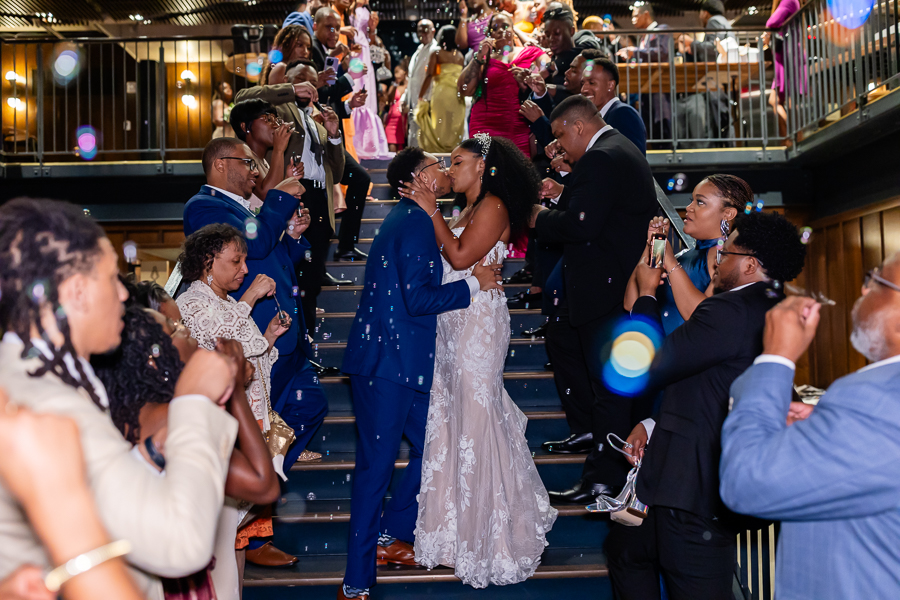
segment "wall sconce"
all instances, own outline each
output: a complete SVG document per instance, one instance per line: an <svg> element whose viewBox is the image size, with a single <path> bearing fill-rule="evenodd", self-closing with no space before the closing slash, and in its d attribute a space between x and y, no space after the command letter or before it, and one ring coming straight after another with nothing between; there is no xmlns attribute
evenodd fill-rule
<svg viewBox="0 0 900 600"><path fill-rule="evenodd" d="M197 100L194 94L193 81L195 78L194 74L188 69L186 69L181 72L181 79L184 80L184 92L181 97L182 103L190 109L197 108L198 104Z"/></svg>
<svg viewBox="0 0 900 600"><path fill-rule="evenodd" d="M18 96L18 84L24 85L26 81L25 77L19 75L13 71L8 71L5 75L5 79L9 82L12 88L11 96L7 100L7 104L12 108L18 110L23 110L26 108L26 104L24 100Z"/></svg>

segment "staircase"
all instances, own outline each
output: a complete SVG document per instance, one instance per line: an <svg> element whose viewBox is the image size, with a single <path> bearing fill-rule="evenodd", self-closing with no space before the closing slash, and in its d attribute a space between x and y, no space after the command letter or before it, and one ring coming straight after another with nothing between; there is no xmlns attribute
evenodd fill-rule
<svg viewBox="0 0 900 600"><path fill-rule="evenodd" d="M244 582L244 600L334 599L346 564L351 485L355 456L356 432L348 377L331 377L320 380L328 396L329 414L308 448L323 454L321 462L295 464L291 469L286 492L276 508L274 520L275 546L300 558L298 564L288 569L274 569L247 565ZM372 591L372 600L434 597L444 599L487 598L496 599L523 598L548 600L582 595L601 600L612 597L602 547L609 521L586 512L582 506L561 506L539 569L533 578L519 585L476 590L459 582L448 568L427 569L392 565L378 568L378 584ZM547 359L543 339L524 339L519 332L544 322L539 309L510 310L512 337L504 374L506 390L529 418L526 434L539 472L548 489L564 489L579 478L585 455L548 455L539 449L543 441L567 437L568 429L551 373L543 370ZM329 262L327 268L335 276L353 281L355 285L324 289L318 303L327 313L318 319L313 348L324 365L340 365L364 279L365 263ZM367 252L382 220L395 205L386 180L386 161L362 161L373 179L375 201L366 202L358 247ZM408 463L405 440L395 464L395 480ZM509 259L504 263L504 277L522 268L525 259ZM525 286L506 286L507 297L521 291ZM452 209L450 201L442 201L442 212L449 217Z"/></svg>

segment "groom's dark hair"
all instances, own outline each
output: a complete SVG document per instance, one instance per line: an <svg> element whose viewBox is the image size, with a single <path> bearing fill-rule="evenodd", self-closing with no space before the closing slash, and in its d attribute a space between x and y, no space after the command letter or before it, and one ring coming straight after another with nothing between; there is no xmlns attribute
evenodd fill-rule
<svg viewBox="0 0 900 600"><path fill-rule="evenodd" d="M388 166L387 171L387 178L392 191L395 197L399 197L398 191L401 186L412 179L411 174L418 170L426 159L424 151L420 148L416 147L407 147L397 153Z"/></svg>

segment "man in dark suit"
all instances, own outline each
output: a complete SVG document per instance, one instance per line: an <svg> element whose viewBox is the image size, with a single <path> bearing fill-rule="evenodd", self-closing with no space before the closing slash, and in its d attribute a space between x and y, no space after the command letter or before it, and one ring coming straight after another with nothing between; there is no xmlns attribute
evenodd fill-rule
<svg viewBox="0 0 900 600"><path fill-rule="evenodd" d="M434 362L437 314L467 307L477 290L499 289L499 265L477 265L468 279L442 285L441 255L428 214L411 200L401 199L384 221L372 244L372 252L380 261L367 263L364 288L349 337L342 370L350 375L356 421L359 437L353 483L347 569L338 598L368 598L369 588L375 584L376 559L415 566L415 554L411 545L418 509L416 498L420 488L422 455ZM396 155L388 169L388 179L395 192L414 174L436 184L438 196L449 192L449 182L434 156L425 153L419 148L407 148ZM402 437L410 442L409 463L388 504L382 509Z"/></svg>
<svg viewBox="0 0 900 600"><path fill-rule="evenodd" d="M626 284L645 246L647 225L657 210L655 184L647 161L634 145L604 122L591 100L579 95L565 99L555 108L550 118L554 134L573 169L564 186L545 178L541 194L567 204L566 210L549 210L542 206L535 207L534 227L540 243L564 243L563 268L565 299L548 326L547 349L572 435L556 450L564 452L578 452L594 449L585 464L582 480L573 488L564 492L549 492L554 502L583 503L624 484L628 468L624 460L611 454L599 444L610 430L624 437L632 429L631 401L609 391L603 383L601 356L611 328L624 314L623 303Z"/></svg>
<svg viewBox="0 0 900 600"><path fill-rule="evenodd" d="M618 65L608 58L597 58L588 63L589 68L585 67L582 81L581 94L591 99L600 112L602 119L625 136L640 150L642 154L646 155L646 128L639 114L633 107L620 101L617 96L617 90L619 83L619 74Z"/></svg>
<svg viewBox="0 0 900 600"><path fill-rule="evenodd" d="M767 311L781 301L781 283L795 278L803 268L806 249L795 226L778 214L753 213L737 216L733 231L719 253L713 277L714 296L703 301L685 323L665 338L649 369L649 384L642 403L652 403L659 390L665 389L661 406L655 417L638 424L628 438L630 454L643 459L636 483L636 496L651 509L639 528L612 523L605 547L616 598L641 600L659 598L659 578L662 573L670 599L733 600L732 582L736 557L735 534L752 526L747 518L729 512L719 497L719 465L722 427L729 410L729 389L733 381L750 366L762 350L762 337ZM662 327L656 295L661 271L640 263L636 275L640 295L631 312Z"/></svg>
<svg viewBox="0 0 900 600"><path fill-rule="evenodd" d="M338 235L338 245L333 258L337 261L359 261L367 259L367 254L355 247L359 235L363 209L371 182L369 174L345 148L344 157L345 165L340 184L347 186L346 198L347 210L341 214L341 226ZM349 59L349 49L338 41L341 22L338 13L328 6L320 8L316 13L311 57L317 69L320 73L325 71L325 61L327 56L339 56L343 54L345 59ZM320 100L330 105L341 119L349 118L353 105L348 102L356 102L358 107L365 103L366 90L359 92L349 101L344 102L343 98L353 90L353 81L349 74L340 69L341 73L333 85L328 87L323 97L320 87ZM329 284L335 284L337 280L329 276Z"/></svg>
<svg viewBox="0 0 900 600"><path fill-rule="evenodd" d="M274 342L280 356L272 367L270 396L272 408L295 430L297 440L286 455L284 463L286 473L299 457L327 414L327 401L310 360L314 354L307 338L307 330L303 319L297 317L299 311L295 266L304 261L310 245L300 234L286 228L299 206L299 197L307 192L295 177L288 178L268 192L258 216L249 211L249 200L258 176L250 149L237 138L217 138L208 143L201 158L208 182L185 205L183 219L185 236L190 235L207 224L226 223L243 231L247 246L247 275L241 287L230 295L239 300L258 274L265 274L276 282L274 298L265 298L257 302L251 314L260 331L265 331L280 307L292 317L290 329ZM296 559L266 543L261 564L280 566L295 563Z"/></svg>

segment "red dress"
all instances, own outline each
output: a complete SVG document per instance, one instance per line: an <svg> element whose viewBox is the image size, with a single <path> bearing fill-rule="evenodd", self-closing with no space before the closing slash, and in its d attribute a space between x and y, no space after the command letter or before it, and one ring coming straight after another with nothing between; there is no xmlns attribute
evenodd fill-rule
<svg viewBox="0 0 900 600"><path fill-rule="evenodd" d="M385 131L388 143L397 145L397 150L403 149L406 143L407 129L407 116L400 111L400 102L401 94L398 94L399 89L395 87L394 96L391 102L385 122Z"/></svg>
<svg viewBox="0 0 900 600"><path fill-rule="evenodd" d="M515 66L527 69L542 53L541 49L533 46L529 46L522 49L513 61L508 64L498 59L490 58L487 67L485 77L487 81L486 90L472 105L469 127L470 136L480 133L487 133L492 136L506 137L514 143L526 156L530 156L529 137L530 133L529 122L519 114L520 105L518 84L510 72L510 67Z"/></svg>

